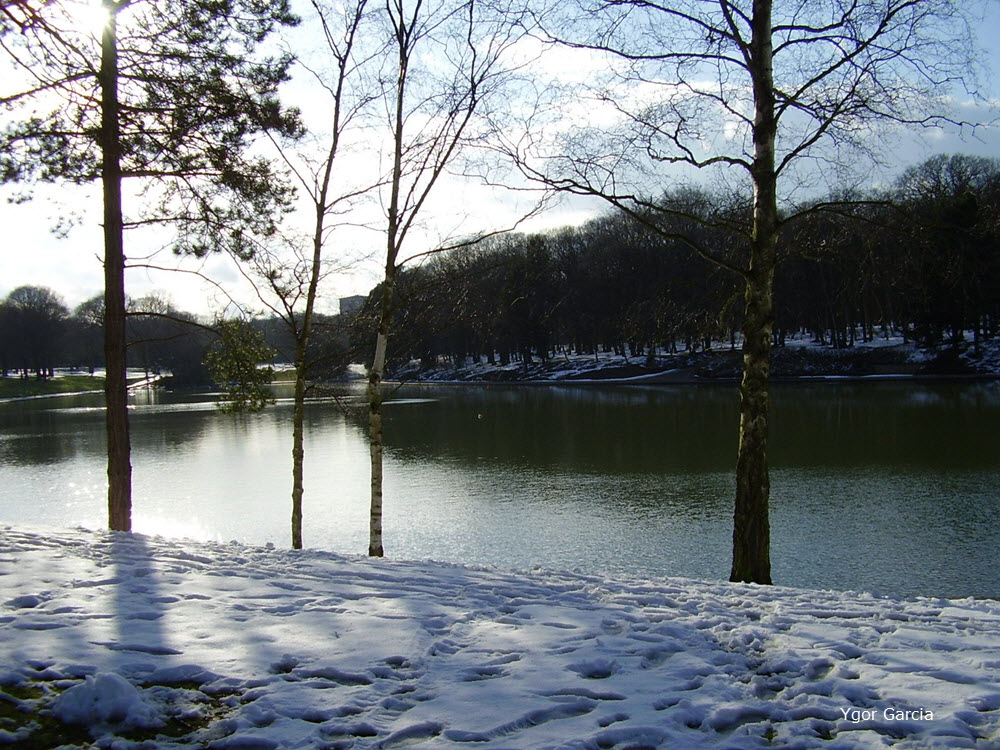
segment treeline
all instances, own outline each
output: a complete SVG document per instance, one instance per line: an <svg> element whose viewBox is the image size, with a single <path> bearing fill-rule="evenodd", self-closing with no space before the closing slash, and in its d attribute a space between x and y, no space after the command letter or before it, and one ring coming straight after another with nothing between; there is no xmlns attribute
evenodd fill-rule
<svg viewBox="0 0 1000 750"><path fill-rule="evenodd" d="M16 374L41 378L51 377L56 367L71 367L93 371L104 366L103 335L104 307L103 296L92 298L71 311L56 292L43 286L22 286L12 291L0 304L0 367L5 377ZM152 296L130 301L128 365L152 373L171 371L179 384L194 385L209 383L208 372L203 363L204 353L214 339L209 329L202 325L194 315L178 310L160 297Z"/></svg>
<svg viewBox="0 0 1000 750"><path fill-rule="evenodd" d="M104 305L102 296L94 297L71 311L55 291L43 286L21 286L0 302L0 370L3 376L47 378L52 376L56 368L67 367L93 371L104 366L103 337ZM207 385L213 381L205 360L207 352L221 345L219 326L175 307L157 294L128 301L127 330L127 361L130 368L143 370L148 374L171 373L173 385L184 387ZM338 376L348 364L347 336L338 316L317 316L315 337L312 345L313 377L320 378ZM257 319L248 324L271 347L273 362L289 362L295 347L286 324L277 319Z"/></svg>
<svg viewBox="0 0 1000 750"><path fill-rule="evenodd" d="M699 257L692 246L709 247L717 258L738 260L746 242L730 229L744 224L749 206L713 192L687 189L664 197L675 211L669 223L620 213L605 215L578 227L541 234L506 235L442 254L400 275L391 352L396 366L417 358L430 365L445 357L457 364L470 359L500 363L551 358L555 353L598 354L605 351L635 357L737 344L743 310L740 280L732 273ZM782 232L775 284L774 344L781 347L790 335L806 335L818 343L840 348L881 336L899 335L925 346L963 345L968 331L974 347L996 334L1000 318L1000 161L942 154L906 171L890 189L869 196L837 195L818 203ZM377 288L363 310L359 342L371 339Z"/></svg>
<svg viewBox="0 0 1000 750"><path fill-rule="evenodd" d="M390 357L396 367L418 358L429 366L444 358L459 364L470 359L499 364L549 358L560 352L636 357L738 344L742 313L741 284L734 274L699 257L691 246L710 247L717 257L737 259L745 249L731 227L743 223L748 207L726 196L689 189L665 197L677 211L671 224L616 212L575 227L541 234L509 234L441 254L400 274ZM938 156L907 170L891 189L869 196L835 195L784 229L776 277L774 343L779 347L794 334L838 349L891 334L928 346L974 347L997 334L1000 323L1000 161L964 156ZM55 292L40 286L16 288L0 305L0 365L5 376L13 372L45 377L60 365L93 369L103 366L102 334L103 302L97 297L70 311ZM219 340L213 326L151 295L128 303L128 366L154 372L171 371L178 386L210 383L204 353ZM379 292L375 288L352 326L338 316L318 316L310 356L312 379L337 377L355 354L371 351ZM274 362L290 362L295 345L286 320L260 319L251 324L274 350Z"/></svg>

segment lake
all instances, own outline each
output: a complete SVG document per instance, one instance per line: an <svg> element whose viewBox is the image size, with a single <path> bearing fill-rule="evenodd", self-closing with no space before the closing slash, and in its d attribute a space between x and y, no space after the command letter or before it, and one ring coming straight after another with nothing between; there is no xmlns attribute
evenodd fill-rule
<svg viewBox="0 0 1000 750"><path fill-rule="evenodd" d="M484 386L412 385L397 390L386 404L385 546L388 557L433 559L527 569L537 566L640 575L725 579L729 573L738 407L735 386ZM772 426L772 562L774 583L804 587L865 590L883 593L1000 597L1000 383L832 382L775 385ZM143 533L287 546L290 538L291 404L286 398L256 416L218 413L211 395L152 390L133 396L134 529ZM100 395L0 404L0 523L100 527L106 523L104 429ZM338 399L313 400L307 407L304 545L353 555L366 552L369 470L362 387L344 385Z"/></svg>

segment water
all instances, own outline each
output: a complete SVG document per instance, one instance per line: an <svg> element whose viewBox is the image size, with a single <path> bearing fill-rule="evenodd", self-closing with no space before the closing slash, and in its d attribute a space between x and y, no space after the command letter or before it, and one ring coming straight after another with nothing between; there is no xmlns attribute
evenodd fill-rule
<svg viewBox="0 0 1000 750"><path fill-rule="evenodd" d="M525 569L541 566L642 575L725 579L729 569L738 398L733 387L407 386L386 403L385 541L388 556L478 563ZM906 594L1000 596L1000 383L924 385L892 383L785 385L774 388L772 434L772 566L776 584ZM134 476L134 525L137 532L287 546L290 525L291 405L286 399L258 415L219 414L210 397L156 391L137 395L131 412ZM0 523L101 527L105 524L104 427L99 395L0 405ZM359 554L367 549L368 450L362 392L346 387L340 399L311 402L307 409L304 536L306 546Z"/></svg>

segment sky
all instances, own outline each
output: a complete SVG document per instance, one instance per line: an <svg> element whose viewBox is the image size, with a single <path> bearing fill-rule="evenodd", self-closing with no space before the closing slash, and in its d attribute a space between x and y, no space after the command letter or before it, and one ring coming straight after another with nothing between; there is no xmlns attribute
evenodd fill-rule
<svg viewBox="0 0 1000 750"><path fill-rule="evenodd" d="M35 186L33 201L10 204L19 187L0 187L0 224L6 231L0 250L0 300L20 285L44 285L56 291L71 308L102 293L103 283L100 191L95 187ZM168 247L169 238L149 233L127 239L127 255L133 260L142 257L146 265L184 269L183 273L136 267L127 272L126 287L131 298L152 294L168 298L176 307L208 317L226 309L227 299L220 288L252 307L261 308L233 261L219 254L200 260L177 260ZM428 249L436 237L512 226L529 200L453 179L439 186L432 206L425 216L425 231L409 248L415 252ZM320 312L337 313L336 298L367 293L379 280L384 260L383 235L376 231L359 231L347 234L345 246L350 262L325 282ZM966 153L1000 158L1000 128L994 127L963 138L939 133L926 133L921 141L901 145L900 168L915 164L936 153ZM581 223L605 209L599 201L568 197L520 227L531 231ZM987 92L996 100L1000 100L1000 0L990 0L987 20L979 30L981 43L989 49ZM55 231L70 217L74 225L66 232ZM205 282L197 274L209 277L214 283Z"/></svg>

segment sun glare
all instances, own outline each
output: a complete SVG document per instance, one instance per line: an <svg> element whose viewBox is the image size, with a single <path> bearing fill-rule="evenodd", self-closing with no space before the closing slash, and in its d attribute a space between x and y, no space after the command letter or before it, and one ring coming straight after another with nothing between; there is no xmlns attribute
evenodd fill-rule
<svg viewBox="0 0 1000 750"><path fill-rule="evenodd" d="M83 0L79 2L66 3L65 9L74 27L79 31L96 37L100 37L109 19L109 14L107 9L100 0Z"/></svg>

